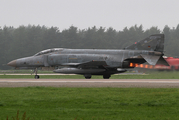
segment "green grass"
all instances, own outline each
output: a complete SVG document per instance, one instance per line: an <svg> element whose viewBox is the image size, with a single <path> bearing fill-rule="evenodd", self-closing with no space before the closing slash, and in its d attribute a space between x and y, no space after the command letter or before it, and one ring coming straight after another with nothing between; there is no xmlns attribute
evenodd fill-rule
<svg viewBox="0 0 179 120"><path fill-rule="evenodd" d="M149 72L145 74L134 75L128 74L124 75L118 74L120 75L112 75L110 79L179 79L179 72L175 71L176 72ZM58 75L41 75L40 78L47 79L51 79L49 78L54 79L84 79L84 76L82 75L60 75L56 74ZM0 75L0 79L3 78L23 78L21 79L26 78L34 78L34 75L11 75L5 74L7 75ZM101 76L94 76L96 75L92 76L92 79L103 79L103 77Z"/></svg>
<svg viewBox="0 0 179 120"><path fill-rule="evenodd" d="M152 120L179 120L179 88L63 88L41 87L27 87L25 88L0 88L0 120L5 120L8 115L9 120L17 117L17 111L19 111L19 118L22 119L22 117L26 112L26 118L30 118L30 120Z"/></svg>

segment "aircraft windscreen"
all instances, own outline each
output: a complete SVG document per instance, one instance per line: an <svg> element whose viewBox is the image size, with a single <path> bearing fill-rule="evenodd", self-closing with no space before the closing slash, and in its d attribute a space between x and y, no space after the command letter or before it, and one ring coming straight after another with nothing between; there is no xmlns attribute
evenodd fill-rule
<svg viewBox="0 0 179 120"><path fill-rule="evenodd" d="M33 56L37 56L50 53L55 52L61 50L63 50L63 48L54 48L50 49L44 50L40 52L39 52Z"/></svg>

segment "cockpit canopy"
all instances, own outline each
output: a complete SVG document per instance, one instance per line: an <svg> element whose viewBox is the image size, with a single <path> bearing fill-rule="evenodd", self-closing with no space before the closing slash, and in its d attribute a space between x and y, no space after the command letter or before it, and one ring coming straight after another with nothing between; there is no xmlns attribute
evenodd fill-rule
<svg viewBox="0 0 179 120"><path fill-rule="evenodd" d="M51 48L53 49L49 49L41 51L34 55L35 56L37 56L50 53L58 51L63 50L63 48Z"/></svg>

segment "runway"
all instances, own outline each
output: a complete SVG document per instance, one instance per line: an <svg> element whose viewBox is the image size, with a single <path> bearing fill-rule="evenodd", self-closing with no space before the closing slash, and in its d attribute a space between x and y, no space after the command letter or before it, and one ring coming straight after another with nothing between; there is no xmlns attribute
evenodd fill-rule
<svg viewBox="0 0 179 120"><path fill-rule="evenodd" d="M168 88L173 87L178 88L179 86L179 79L0 79L0 87L25 87L36 86L55 87L123 87L121 88L128 87L138 87L157 88Z"/></svg>

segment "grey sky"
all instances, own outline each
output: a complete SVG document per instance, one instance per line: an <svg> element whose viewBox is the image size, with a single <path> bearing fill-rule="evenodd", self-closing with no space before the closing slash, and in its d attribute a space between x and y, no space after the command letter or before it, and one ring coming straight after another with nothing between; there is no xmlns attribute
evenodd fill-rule
<svg viewBox="0 0 179 120"><path fill-rule="evenodd" d="M172 27L176 27L179 23L179 0L0 0L0 26L3 27L4 25L17 27L21 25L29 25L27 24L36 25L44 25L48 27L54 26L59 28L60 30L67 29L72 25L76 26L80 29L85 29L89 27L93 27L94 26L99 27L101 26L106 28L111 27L117 30L123 30L124 27L129 27L134 26L136 23L138 26L142 24L145 30L153 26L158 26L159 29L163 30L164 26L167 25L172 28Z"/></svg>

